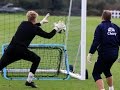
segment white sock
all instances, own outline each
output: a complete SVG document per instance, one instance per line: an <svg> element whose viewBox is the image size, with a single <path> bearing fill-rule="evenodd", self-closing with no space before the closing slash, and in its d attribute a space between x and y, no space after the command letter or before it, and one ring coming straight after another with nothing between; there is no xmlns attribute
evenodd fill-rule
<svg viewBox="0 0 120 90"><path fill-rule="evenodd" d="M33 78L34 78L34 74L31 72L29 72L27 80L29 83L32 82Z"/></svg>
<svg viewBox="0 0 120 90"><path fill-rule="evenodd" d="M104 90L106 89L102 89L100 90Z"/></svg>
<svg viewBox="0 0 120 90"><path fill-rule="evenodd" d="M110 89L108 90L114 90L114 87L112 86L108 88Z"/></svg>

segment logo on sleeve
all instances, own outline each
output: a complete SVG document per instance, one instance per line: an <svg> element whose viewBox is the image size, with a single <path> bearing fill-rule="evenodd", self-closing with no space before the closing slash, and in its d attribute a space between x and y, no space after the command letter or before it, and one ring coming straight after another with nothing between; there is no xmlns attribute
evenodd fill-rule
<svg viewBox="0 0 120 90"><path fill-rule="evenodd" d="M116 33L114 28L110 27L108 29L107 35L115 35L115 37L117 33Z"/></svg>

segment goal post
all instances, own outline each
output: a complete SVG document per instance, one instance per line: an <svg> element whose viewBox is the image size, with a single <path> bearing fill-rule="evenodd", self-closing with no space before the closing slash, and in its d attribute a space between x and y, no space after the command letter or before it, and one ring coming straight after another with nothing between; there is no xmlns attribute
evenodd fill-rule
<svg viewBox="0 0 120 90"><path fill-rule="evenodd" d="M34 51L38 54L37 55L41 56L41 60L42 59L40 64L36 72L35 77L36 75L35 79L38 80L65 80L69 79L69 67L67 55L66 49L64 45L60 44L30 44L28 48L32 51ZM29 70L30 66L29 63L25 61L21 60L19 61L18 61L14 64L10 65L3 69L3 74L4 78L8 79L9 80L25 80L27 76L26 76L30 69ZM6 48L7 48L8 44L4 44L2 47L2 53L3 55ZM64 72L66 71L67 73L65 74Z"/></svg>
<svg viewBox="0 0 120 90"><path fill-rule="evenodd" d="M85 74L86 68L86 9L87 5L85 4L87 4L87 0L82 0L81 14L81 79L84 80L85 80L86 72Z"/></svg>
<svg viewBox="0 0 120 90"><path fill-rule="evenodd" d="M42 57L40 64L40 68L39 66L36 73L36 79L40 79L45 80L45 79L50 80L68 80L70 76L74 78L76 78L80 80L85 80L86 78L86 16L87 8L86 10L87 4L87 0L69 0L69 6L67 0L63 0L61 1L67 3L67 6L64 7L64 4L60 10L57 10L55 7L57 6L53 6L51 11L50 12L51 16L48 18L49 22L48 23L41 26L41 28L47 32L50 32L53 28L53 24L58 21L61 20L65 22L67 27L67 30L57 34L51 39L45 39L38 36L36 36L29 46L30 51L31 50L41 57ZM4 49L9 45L4 43L10 43L12 37L16 31L17 28L21 22L21 21L26 20L25 13L3 13L1 14L0 15L0 19L1 21L0 26L1 40L0 44L2 47L2 54L4 53ZM30 62L26 62L23 60L21 60L16 62L5 68L4 68L3 72L3 76L7 79L18 80L22 80L26 78L31 64ZM38 16L38 20L42 20L44 17L49 11L46 8L41 10L38 12L42 15Z"/></svg>
<svg viewBox="0 0 120 90"><path fill-rule="evenodd" d="M81 28L80 26L81 36L80 34L81 38L79 39L80 41L79 40L78 50L75 52L77 52L76 57L76 61L75 59L73 64L72 62L73 65L71 65L73 69L74 70L69 73L70 75L71 76L78 79L83 80L87 79L86 78L87 73L88 74L86 70L86 19L87 5L87 0L81 0L81 25L80 23ZM72 10L73 4L73 0L70 0L69 14L68 17L68 28L69 30L71 21L70 20L72 16ZM76 71L78 72L74 71L76 67L77 66L78 71ZM78 66L76 64L77 62Z"/></svg>

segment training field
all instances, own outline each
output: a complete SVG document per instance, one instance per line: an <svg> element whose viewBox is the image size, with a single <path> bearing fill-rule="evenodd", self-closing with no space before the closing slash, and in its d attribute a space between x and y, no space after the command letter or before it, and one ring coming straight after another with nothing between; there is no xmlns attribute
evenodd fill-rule
<svg viewBox="0 0 120 90"><path fill-rule="evenodd" d="M93 59L93 63L91 64L86 63L89 75L89 78L87 80L83 81L72 78L71 78L68 80L37 80L35 81L39 88L35 89L34 90L97 90L97 88L91 74L92 72L93 66L96 59L97 53L95 53L92 59ZM27 87L24 85L25 81L9 80L4 79L0 74L0 90L33 90L31 87ZM99 17L87 17L87 47L86 52L88 53L90 46L91 43L93 38L94 31L97 25L101 22L101 18ZM111 70L113 74L113 75L115 90L120 90L120 62L119 64L116 60L116 62L113 66ZM4 41L3 40L2 36L4 32L5 31L0 30L0 43L1 41L0 46L1 46ZM118 19L112 19L112 21L116 24L120 26L120 20ZM108 88L106 82L105 82L105 86L106 90L108 90ZM0 21L3 17L3 15L0 15ZM76 24L78 23L74 21L72 23ZM18 25L20 23L19 20L18 21L19 23L15 23ZM10 38L13 36L8 34ZM16 17L18 18L22 18L20 14L20 17ZM9 25L6 25L6 27L9 27ZM73 52L70 52L74 54L74 50ZM70 43L75 43L73 42L72 42ZM10 28L12 28L11 26ZM80 37L79 35L78 37ZM103 80L105 81L105 79ZM14 31L13 32L14 34ZM79 42L79 39L78 40ZM104 79L104 76L103 77Z"/></svg>

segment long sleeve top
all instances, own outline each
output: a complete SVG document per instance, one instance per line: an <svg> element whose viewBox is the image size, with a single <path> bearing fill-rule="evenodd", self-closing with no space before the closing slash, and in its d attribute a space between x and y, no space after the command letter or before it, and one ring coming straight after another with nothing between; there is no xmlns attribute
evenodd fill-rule
<svg viewBox="0 0 120 90"><path fill-rule="evenodd" d="M112 50L117 50L118 51L120 43L120 28L116 25L112 23L110 22L112 21L102 21L101 24L98 25L95 31L94 36L93 42L90 49L89 53L94 54L97 49L98 51L98 53L108 52Z"/></svg>
<svg viewBox="0 0 120 90"><path fill-rule="evenodd" d="M53 30L49 33L46 32L41 29L43 28L38 27L41 25L39 23L35 24L35 25L28 21L25 21L21 22L21 23L18 28L10 43L10 45L14 45L21 46L27 48L35 36L37 35L41 37L43 37L49 39L53 37L56 33L56 30Z"/></svg>

